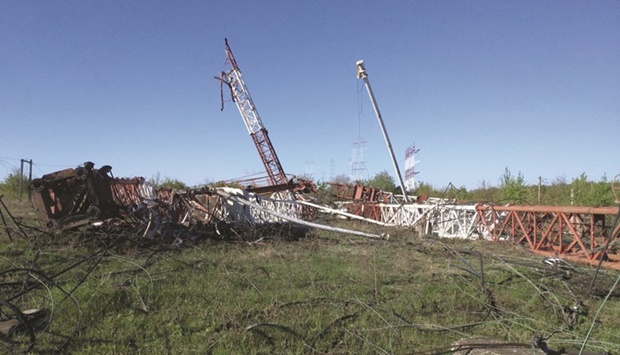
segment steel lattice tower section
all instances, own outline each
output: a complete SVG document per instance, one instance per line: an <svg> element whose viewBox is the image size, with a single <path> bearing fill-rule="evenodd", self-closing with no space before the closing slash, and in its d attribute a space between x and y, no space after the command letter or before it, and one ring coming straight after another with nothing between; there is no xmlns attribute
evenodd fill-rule
<svg viewBox="0 0 620 355"><path fill-rule="evenodd" d="M269 137L268 132L265 128L242 77L241 71L230 48L226 38L225 45L227 63L231 65L231 69L227 72L222 72L221 77L217 79L229 86L231 90L232 99L236 104L242 117L247 129L255 144L267 172L270 185L277 185L286 184L288 180L274 149Z"/></svg>
<svg viewBox="0 0 620 355"><path fill-rule="evenodd" d="M413 191L415 188L415 176L418 172L415 171L415 165L417 162L415 159L415 154L421 150L416 148L414 144L406 149L405 160L405 186L409 191Z"/></svg>
<svg viewBox="0 0 620 355"><path fill-rule="evenodd" d="M353 141L352 146L352 153L350 163L350 174L349 176L352 181L362 181L367 178L367 170L365 165L364 154L365 149L364 145L367 141L360 139Z"/></svg>

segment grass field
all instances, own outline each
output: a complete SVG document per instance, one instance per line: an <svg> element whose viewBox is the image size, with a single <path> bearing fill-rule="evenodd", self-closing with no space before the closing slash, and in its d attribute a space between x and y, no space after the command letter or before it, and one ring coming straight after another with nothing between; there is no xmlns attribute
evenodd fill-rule
<svg viewBox="0 0 620 355"><path fill-rule="evenodd" d="M81 354L160 354L303 353L360 354L364 353L425 354L446 353L455 340L475 335L485 335L513 343L531 344L535 336L548 337L547 344L554 349L583 349L596 352L620 353L620 293L616 283L620 273L602 270L591 294L586 294L594 273L593 267L577 264L550 266L518 246L477 241L448 240L419 236L408 230L385 230L340 220L321 221L336 226L390 234L390 240L371 240L353 236L281 226L241 230L232 229L219 236L174 246L168 242L145 241L129 229L84 230L52 236L36 231L33 213L22 203L5 201L27 236L7 219L8 230L0 225L0 264L2 307L5 318L18 313L15 309L45 308L46 319L30 329L22 329L0 339L0 352L66 353Z"/></svg>

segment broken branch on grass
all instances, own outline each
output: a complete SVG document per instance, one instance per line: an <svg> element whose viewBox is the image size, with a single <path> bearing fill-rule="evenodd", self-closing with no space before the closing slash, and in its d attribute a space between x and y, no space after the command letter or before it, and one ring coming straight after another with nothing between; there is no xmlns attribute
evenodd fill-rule
<svg viewBox="0 0 620 355"><path fill-rule="evenodd" d="M358 314L359 313L354 313L352 314L348 314L338 318L333 321L329 324L313 337L312 338L312 344L313 346L316 342L318 340L322 337L332 328L336 326L338 326L342 324L346 321L350 319L357 318Z"/></svg>
<svg viewBox="0 0 620 355"><path fill-rule="evenodd" d="M618 284L620 280L620 276L619 275L614 284L601 304L592 322L592 324L589 329L585 339L580 350L580 354L582 353L584 349L592 331L596 323L596 321L600 312L610 296Z"/></svg>
<svg viewBox="0 0 620 355"><path fill-rule="evenodd" d="M257 328L264 327L269 327L278 329L283 331L296 337L297 338L302 339L301 335L300 335L289 327L278 324L270 323L257 323L259 324L254 324L246 327L245 330L247 331L251 331L260 330Z"/></svg>
<svg viewBox="0 0 620 355"><path fill-rule="evenodd" d="M337 301L341 303L343 303L344 302L333 298L323 297L320 297L309 300L298 301L286 303L279 306L281 308L291 306L296 306L306 304L314 304L325 303L329 303L333 304Z"/></svg>

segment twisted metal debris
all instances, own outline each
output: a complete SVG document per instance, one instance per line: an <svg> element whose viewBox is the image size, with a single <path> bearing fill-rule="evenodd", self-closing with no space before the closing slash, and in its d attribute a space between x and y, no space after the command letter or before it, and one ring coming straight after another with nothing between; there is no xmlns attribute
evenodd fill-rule
<svg viewBox="0 0 620 355"><path fill-rule="evenodd" d="M295 198L267 197L255 193L256 189L241 189L229 187L191 189L186 191L156 190L141 177L119 179L112 177L110 165L95 170L93 163L87 162L82 166L53 173L34 180L30 186L32 203L42 225L50 231L56 233L86 225L95 225L138 222L147 224L142 236L149 238L171 235L178 239L182 230L190 230L193 238L200 229L215 227L218 223L239 224L297 223L311 227L374 238L382 236L350 230L337 230L332 227L310 223L311 218L317 211L341 215L347 218L355 218L381 225L410 228L426 235L435 235L439 237L491 241L509 241L523 245L534 252L548 256L557 256L593 264L602 261L605 267L620 268L620 250L616 242L620 227L609 223L610 217L618 214L618 207L500 206L489 204L458 204L451 200L433 199L420 199L414 203L402 203L392 194L370 187L359 185L332 184L333 190L343 201L337 209Z"/></svg>
<svg viewBox="0 0 620 355"><path fill-rule="evenodd" d="M180 235L179 229L189 229L194 231L205 228L216 227L218 223L237 224L262 224L291 222L322 229L374 238L382 238L374 234L336 228L308 222L315 210L299 203L294 199L270 198L259 195L251 190L228 187L191 189L184 191L165 189L157 190L141 177L117 179L112 176L110 165L95 170L93 162L87 162L82 166L45 175L30 184L31 200L40 222L49 232L58 233L86 225L99 226L106 224L131 223L142 223L146 225L142 237L151 238L173 234Z"/></svg>
<svg viewBox="0 0 620 355"><path fill-rule="evenodd" d="M620 249L619 245L620 225L616 224L620 211L618 207L539 206L502 206L481 203L471 204L464 204L445 199L420 199L414 203L401 203L394 195L359 185L346 185L338 184L335 189L337 195L343 200L339 210L327 211L325 207L316 207L331 213L338 213L348 217L354 215L359 219L385 226L403 227L416 230L425 235L434 235L441 238L451 238L475 240L484 240L494 242L507 241L522 245L535 253L547 256L556 256L593 265L601 264L608 268L620 269Z"/></svg>

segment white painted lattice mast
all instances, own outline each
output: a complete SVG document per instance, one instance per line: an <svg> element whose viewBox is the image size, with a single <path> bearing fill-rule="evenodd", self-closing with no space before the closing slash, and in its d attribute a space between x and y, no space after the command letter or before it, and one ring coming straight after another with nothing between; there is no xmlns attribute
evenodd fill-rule
<svg viewBox="0 0 620 355"><path fill-rule="evenodd" d="M222 72L221 77L217 78L230 87L232 98L236 104L242 117L247 129L255 144L267 172L270 185L277 185L286 184L288 180L274 149L269 137L268 132L264 126L242 77L241 71L230 48L225 38L225 47L227 59L227 63L231 65L231 69L226 72Z"/></svg>
<svg viewBox="0 0 620 355"><path fill-rule="evenodd" d="M414 144L406 149L405 160L405 185L408 191L413 191L415 188L415 176L418 172L415 169L415 165L419 162L415 160L415 155L421 150L416 148Z"/></svg>

